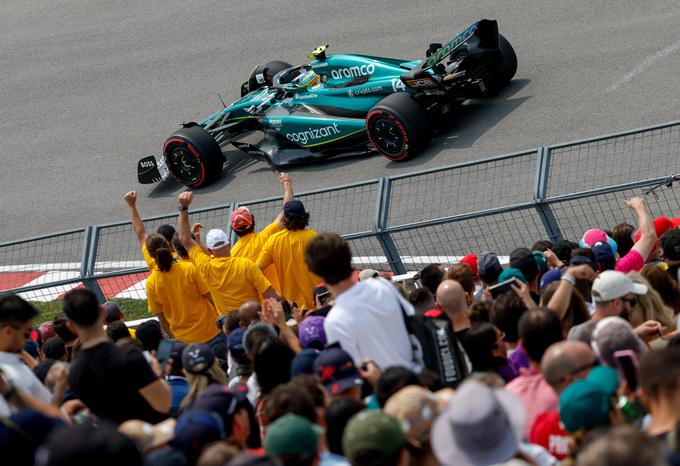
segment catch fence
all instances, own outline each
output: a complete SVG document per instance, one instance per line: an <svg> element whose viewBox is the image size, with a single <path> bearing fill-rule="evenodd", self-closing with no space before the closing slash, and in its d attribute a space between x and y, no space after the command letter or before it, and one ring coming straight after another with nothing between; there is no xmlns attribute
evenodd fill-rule
<svg viewBox="0 0 680 466"><path fill-rule="evenodd" d="M680 189L669 189L680 162L680 121L668 123L600 137L549 146L402 175L392 176L297 194L311 214L311 227L318 231L334 231L344 236L352 247L356 267L386 270L399 274L418 269L430 262L453 264L464 254L488 250L504 254L540 239L578 239L589 227L607 228L624 221L634 224L634 217L622 201L636 195L646 195L647 206L653 215L680 216ZM147 271L129 221L84 227L80 229L0 244L0 292L17 292L30 301L56 305L67 290L80 286L91 288L101 299L144 299ZM249 206L256 219L259 231L281 211L281 196L194 210L190 211L190 221L227 229L230 213L239 206ZM146 218L144 222L147 231L154 231L162 223L176 224L177 213Z"/></svg>

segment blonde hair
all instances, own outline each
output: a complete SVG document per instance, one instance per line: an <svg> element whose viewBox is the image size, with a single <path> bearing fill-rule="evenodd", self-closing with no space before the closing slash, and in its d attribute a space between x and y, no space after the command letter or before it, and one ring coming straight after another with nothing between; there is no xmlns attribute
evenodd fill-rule
<svg viewBox="0 0 680 466"><path fill-rule="evenodd" d="M204 374L192 374L186 371L185 372L189 385L189 389L186 396L183 399L180 405L180 409L184 409L193 403L199 396L209 385L214 384L227 385L228 381L224 373L220 368L218 360L216 359L211 367Z"/></svg>
<svg viewBox="0 0 680 466"><path fill-rule="evenodd" d="M637 296L637 303L632 309L629 315L629 321L634 328L648 320L654 320L665 326L671 325L673 322L674 313L672 309L665 305L659 293L652 287L647 279L637 272L629 272L627 275L633 282L646 285L648 289L646 294Z"/></svg>

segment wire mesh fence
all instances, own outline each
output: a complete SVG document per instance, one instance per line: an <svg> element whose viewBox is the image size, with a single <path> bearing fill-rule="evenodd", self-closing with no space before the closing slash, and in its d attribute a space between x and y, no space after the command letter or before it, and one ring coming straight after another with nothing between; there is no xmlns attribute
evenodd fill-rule
<svg viewBox="0 0 680 466"><path fill-rule="evenodd" d="M334 231L346 237L352 250L356 269L371 268L399 273L418 269L430 262L451 264L467 253L489 250L505 256L518 247L527 247L539 239L577 239L590 227L610 228L621 222L634 223L634 216L624 204L625 199L648 192L649 188L678 170L680 147L680 121L625 133L499 156L484 160L298 194L311 216L310 227L317 231ZM101 299L123 301L132 311L132 318L145 313L145 283L148 272L130 222L120 222L0 244L0 293L14 290L52 315L68 290L84 286L95 290ZM256 218L256 228L259 232L282 212L281 196L190 211L190 222L228 230L231 211L240 204L249 207ZM664 187L645 197L652 215L680 216L680 188ZM164 222L176 227L177 213L145 219L146 232L154 232Z"/></svg>

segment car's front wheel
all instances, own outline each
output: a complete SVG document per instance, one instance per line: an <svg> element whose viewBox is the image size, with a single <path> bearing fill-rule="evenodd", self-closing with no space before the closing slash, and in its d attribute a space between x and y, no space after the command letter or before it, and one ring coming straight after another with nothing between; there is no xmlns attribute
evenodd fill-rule
<svg viewBox="0 0 680 466"><path fill-rule="evenodd" d="M210 184L220 176L225 160L219 145L212 136L206 130L199 126L183 127L170 136L166 141L163 148L163 153L168 169L172 176L182 183L192 188L199 188Z"/></svg>
<svg viewBox="0 0 680 466"><path fill-rule="evenodd" d="M368 136L371 142L382 155L393 161L404 161L410 159L426 148L430 141L431 137L430 119L428 114L411 95L404 93L394 93L379 101L368 113L366 120L366 125Z"/></svg>

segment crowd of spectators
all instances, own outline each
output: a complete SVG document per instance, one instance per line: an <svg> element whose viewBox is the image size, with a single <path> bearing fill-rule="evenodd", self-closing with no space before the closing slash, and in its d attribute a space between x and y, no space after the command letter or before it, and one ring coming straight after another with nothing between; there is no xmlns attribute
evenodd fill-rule
<svg viewBox="0 0 680 466"><path fill-rule="evenodd" d="M349 244L335 233L316 233L303 203L295 198L289 175L278 175L285 196L280 215L258 232L253 213L241 206L225 222L239 239L232 247L227 230L190 223L191 192L180 193L178 226L164 225L148 235L137 209L135 192L124 194L140 249L151 273L146 281L148 310L158 317L132 329L125 324L125 311L114 302L100 303L89 289L74 289L64 296L62 313L52 321L33 325L39 311L16 294L0 296L0 462L10 465L199 465L369 466L602 465L680 465L680 338L677 327L680 311L680 219L651 218L641 198L626 200L638 227L625 223L589 229L575 242L540 239L514 251L469 251L457 265L428 264L409 282L398 282L385 271L355 270Z"/></svg>

